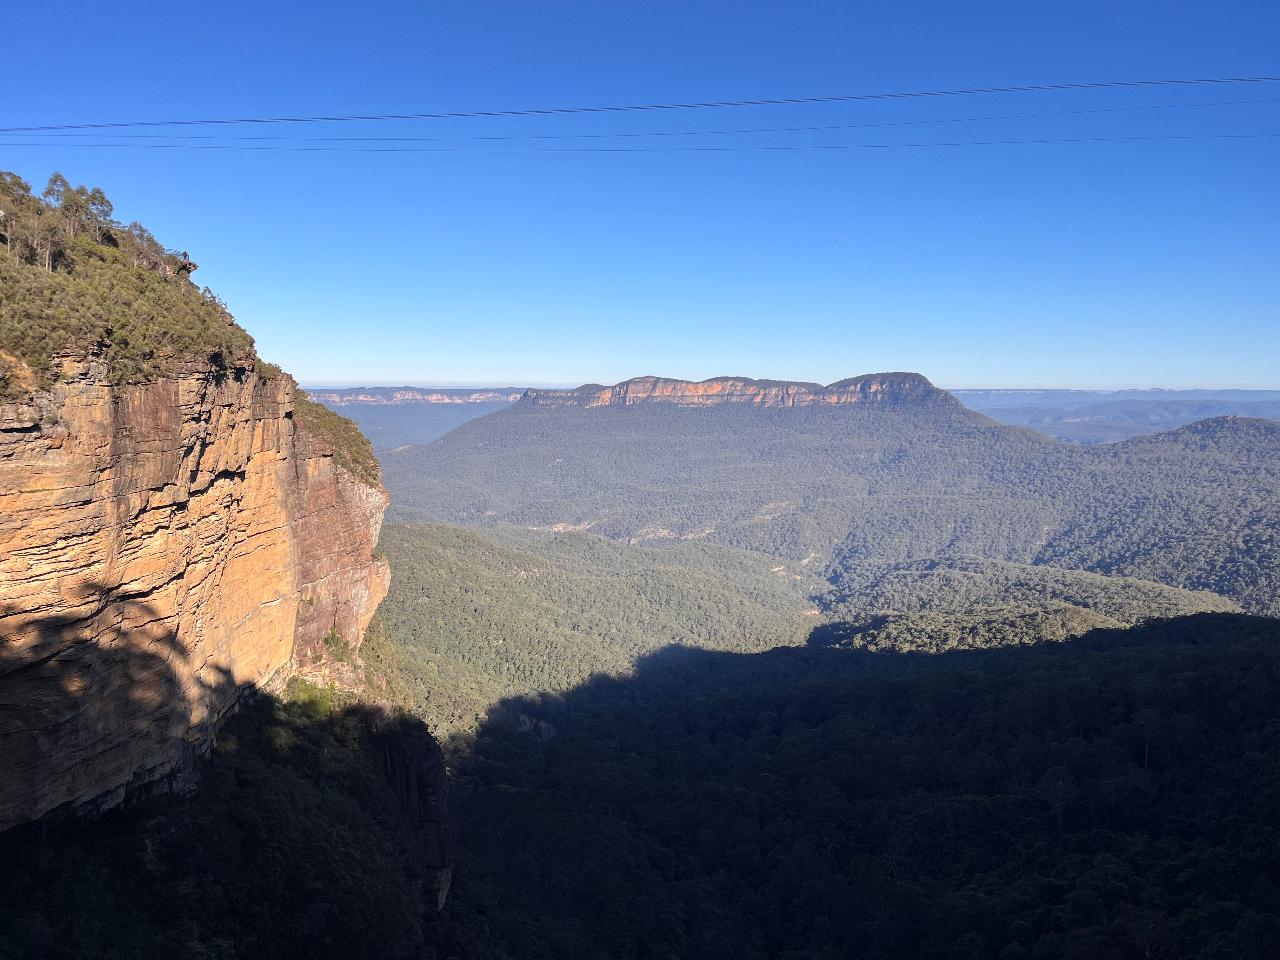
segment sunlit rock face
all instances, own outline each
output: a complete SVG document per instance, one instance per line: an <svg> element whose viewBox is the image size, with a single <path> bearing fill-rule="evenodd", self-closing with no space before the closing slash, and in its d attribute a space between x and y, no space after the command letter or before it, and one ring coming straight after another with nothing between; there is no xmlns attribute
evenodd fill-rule
<svg viewBox="0 0 1280 960"><path fill-rule="evenodd" d="M665 402L682 406L709 406L721 404L747 404L765 407L794 407L824 405L877 404L890 405L915 402L959 403L951 395L935 387L923 376L911 373L884 373L855 377L825 386L814 383L762 380L737 377L722 377L696 382L647 376L626 381L613 386L587 385L571 390L529 390L522 401L535 405L592 407L633 405L648 402Z"/></svg>
<svg viewBox="0 0 1280 960"><path fill-rule="evenodd" d="M272 688L313 659L332 631L354 649L389 585L388 567L373 555L387 499L384 489L359 481L336 463L327 442L297 429L293 416L294 382L285 375L261 375L252 363L221 370L193 364L156 383L112 387L99 363L82 359L64 359L63 376L51 389L23 403L0 404L0 830L64 806L83 809L111 806L130 792L181 774L187 758L207 747L217 722L249 686Z"/></svg>

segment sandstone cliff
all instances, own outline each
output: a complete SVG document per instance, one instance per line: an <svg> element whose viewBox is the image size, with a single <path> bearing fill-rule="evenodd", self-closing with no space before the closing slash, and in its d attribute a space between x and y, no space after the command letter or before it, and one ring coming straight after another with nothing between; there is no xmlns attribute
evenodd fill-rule
<svg viewBox="0 0 1280 960"><path fill-rule="evenodd" d="M738 377L719 377L697 382L648 376L635 378L613 386L587 385L571 390L528 390L522 401L535 405L592 407L632 405L645 402L666 402L684 406L707 406L730 403L772 407L795 407L821 405L875 404L888 405L919 401L959 404L951 395L935 387L925 377L912 373L886 373L867 375L840 381L826 386L814 383L762 380Z"/></svg>
<svg viewBox="0 0 1280 960"><path fill-rule="evenodd" d="M188 758L207 747L217 722L249 686L272 688L338 644L354 649L388 587L389 569L374 553L387 497L379 482L359 479L337 463L331 444L296 423L294 381L254 360L187 362L161 378L135 385L113 384L103 363L84 356L59 358L60 374L44 391L0 406L0 799L0 830L61 807L88 809L112 805L133 790L180 774Z"/></svg>

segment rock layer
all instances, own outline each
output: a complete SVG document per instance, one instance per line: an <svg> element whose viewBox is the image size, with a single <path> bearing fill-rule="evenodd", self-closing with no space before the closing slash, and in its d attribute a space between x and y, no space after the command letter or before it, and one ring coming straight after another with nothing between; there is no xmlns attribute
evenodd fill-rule
<svg viewBox="0 0 1280 960"><path fill-rule="evenodd" d="M373 553L387 500L384 489L358 481L336 464L326 441L297 429L293 416L294 382L284 374L264 375L252 361L226 369L190 364L162 380L135 386L110 386L100 363L77 358L62 360L62 376L50 390L22 403L0 405L0 796L0 830L64 806L83 810L111 806L131 790L181 774L187 759L207 747L217 722L249 686L272 688L338 643L354 649L388 586L389 571Z"/></svg>
<svg viewBox="0 0 1280 960"><path fill-rule="evenodd" d="M917 402L939 402L958 403L951 395L935 387L925 377L912 373L882 373L847 379L825 386L814 383L762 380L738 377L719 377L697 382L648 376L635 378L613 386L587 385L571 390L528 390L521 401L542 406L577 406L582 407L627 406L647 402L665 402L683 406L708 406L731 403L784 408L823 405L874 404L887 405Z"/></svg>

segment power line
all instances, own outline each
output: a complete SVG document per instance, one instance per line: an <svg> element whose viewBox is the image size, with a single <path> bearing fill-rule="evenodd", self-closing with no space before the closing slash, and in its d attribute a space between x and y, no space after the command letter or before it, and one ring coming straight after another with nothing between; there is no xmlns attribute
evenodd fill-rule
<svg viewBox="0 0 1280 960"><path fill-rule="evenodd" d="M0 128L0 133L17 133L159 127L258 124L306 124L340 122L538 117L561 115L620 113L845 103L925 98L940 98L1046 92L1270 83L1280 81L1278 76L1102 81L1007 86L786 98L765 98L677 103L665 103L418 113L357 114L328 116L298 116L72 123Z"/></svg>
<svg viewBox="0 0 1280 960"><path fill-rule="evenodd" d="M8 147L60 147L178 150L368 153L469 154L635 153L709 152L719 153L772 151L776 152L809 151L872 150L992 146L1141 142L1223 140L1254 140L1280 138L1280 133L1261 133L1112 136L892 143L636 147L561 147L518 149L317 146L169 143L57 143L29 142L3 144Z"/></svg>
<svg viewBox="0 0 1280 960"><path fill-rule="evenodd" d="M290 137L259 135L198 134L109 134L80 132L6 134L11 137L55 136L61 139L110 136L114 139L130 139L184 141L211 140L245 142L273 141L335 143L374 143L550 141L745 135L891 128L962 123L1054 118L1178 109L1193 109L1227 106L1270 104L1280 103L1280 98L1210 101L1195 103L1171 103L1076 110L864 123L672 131L547 134L489 135L459 137L388 137L384 136Z"/></svg>

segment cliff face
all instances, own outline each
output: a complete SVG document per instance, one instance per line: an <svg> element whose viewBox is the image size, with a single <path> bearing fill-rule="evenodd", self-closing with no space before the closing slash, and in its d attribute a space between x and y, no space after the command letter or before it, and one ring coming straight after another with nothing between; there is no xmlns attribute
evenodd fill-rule
<svg viewBox="0 0 1280 960"><path fill-rule="evenodd" d="M338 642L354 649L388 586L388 565L373 555L387 498L383 488L359 481L336 463L329 444L294 424L294 382L284 375L264 375L252 361L223 370L192 363L153 383L111 386L100 362L64 358L61 376L50 389L22 403L0 404L0 771L0 830L66 805L91 809L116 803L130 790L180 773L188 757L208 746L215 725L248 686L275 687Z"/></svg>
<svg viewBox="0 0 1280 960"><path fill-rule="evenodd" d="M951 395L935 387L923 376L910 373L885 373L856 377L824 386L814 383L757 380L737 377L722 377L696 382L647 376L637 378L612 386L588 385L572 390L528 390L522 400L535 405L592 407L632 405L647 402L665 402L683 406L708 406L732 403L771 407L794 407L823 405L874 404L886 405L924 401L959 404Z"/></svg>

